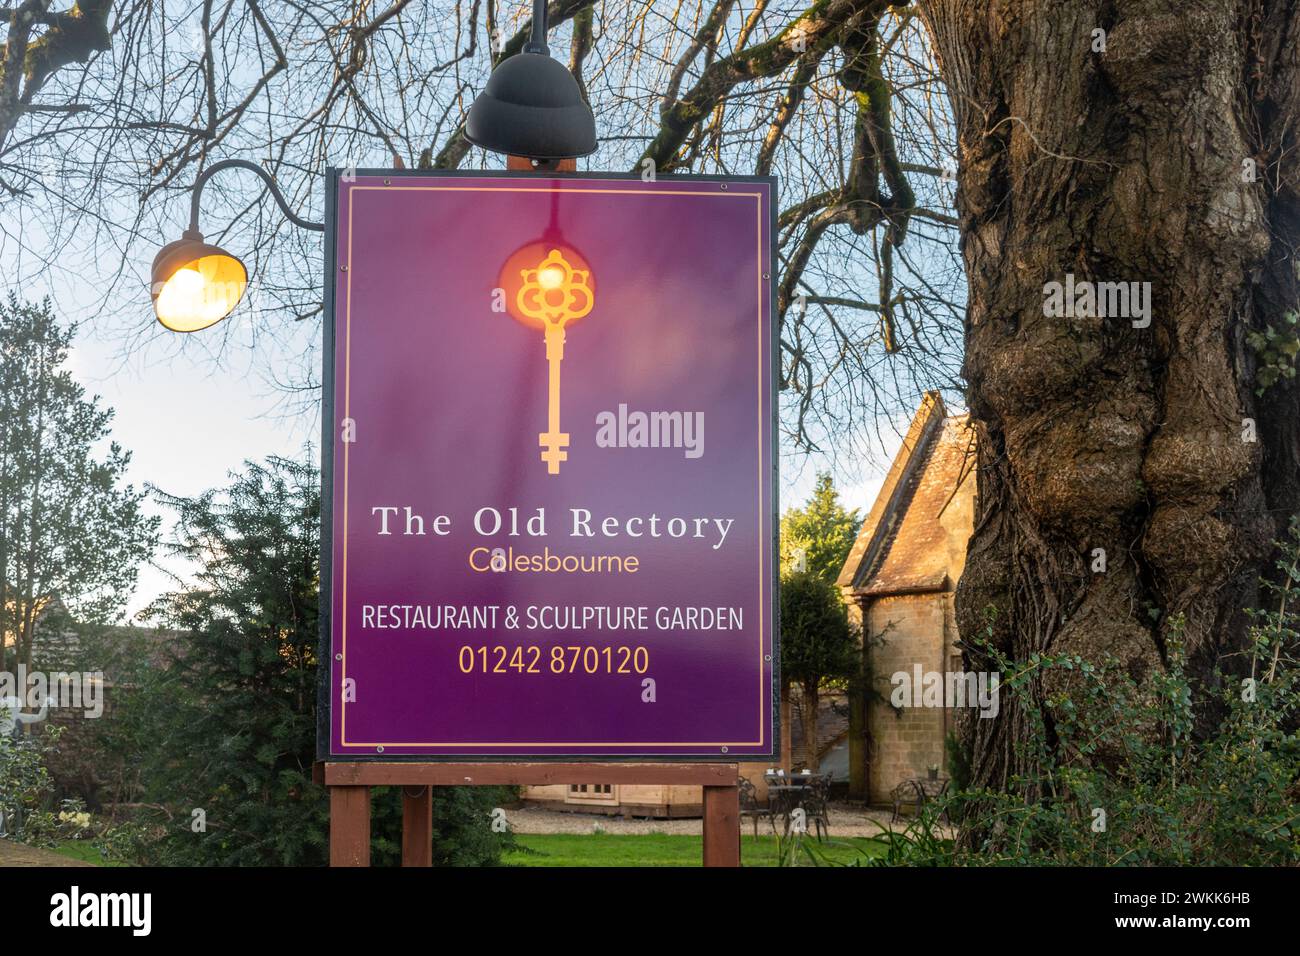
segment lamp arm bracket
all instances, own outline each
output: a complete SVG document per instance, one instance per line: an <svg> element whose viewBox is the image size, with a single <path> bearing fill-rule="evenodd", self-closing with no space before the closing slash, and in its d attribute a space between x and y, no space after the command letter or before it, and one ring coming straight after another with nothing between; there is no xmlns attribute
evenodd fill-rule
<svg viewBox="0 0 1300 956"><path fill-rule="evenodd" d="M203 188L211 177L220 171L231 168L241 168L251 170L264 180L267 188L285 216L290 222L301 228L313 231L324 231L324 224L312 222L299 217L288 205L273 177L261 167L247 160L230 159L217 162L203 170L197 178L192 190L189 232L195 236L186 235L188 239L201 235L198 228L200 203Z"/></svg>
<svg viewBox="0 0 1300 956"><path fill-rule="evenodd" d="M546 41L548 29L548 19L547 0L533 0L533 14L529 38L524 48L526 52L549 55L549 48Z"/></svg>

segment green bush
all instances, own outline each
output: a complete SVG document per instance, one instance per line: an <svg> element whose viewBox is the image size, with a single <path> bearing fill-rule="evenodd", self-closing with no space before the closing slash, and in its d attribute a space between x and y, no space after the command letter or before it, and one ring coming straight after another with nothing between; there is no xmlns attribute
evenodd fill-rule
<svg viewBox="0 0 1300 956"><path fill-rule="evenodd" d="M996 660L1003 674L1002 692L1013 694L1048 671L1063 672L1068 689L1048 701L1054 718L1051 742L1038 707L1020 708L1029 720L1028 733L1015 744L1032 774L1011 778L1005 791L959 789L928 808L904 830L888 837L889 851L874 863L902 865L1295 865L1300 862L1300 670L1294 655L1300 618L1300 536L1293 525L1291 540L1281 548L1280 583L1264 582L1274 600L1273 609L1253 611L1245 678L1219 669L1207 686L1197 686L1187 674L1178 620L1166 645L1167 668L1140 683L1113 657L1090 662L1077 655L1036 655L1019 664L1000 657L987 641L975 641ZM1192 701L1219 714L1212 732L1197 734ZM956 834L944 829L950 820L956 823Z"/></svg>
<svg viewBox="0 0 1300 956"><path fill-rule="evenodd" d="M228 488L189 499L163 497L180 515L174 552L197 563L195 584L159 600L151 611L178 635L165 666L138 669L139 690L124 700L117 737L124 756L139 761L145 792L136 839L138 861L176 865L323 865L328 859L328 806L325 788L313 782L316 734L320 498L318 471L310 465L273 458L264 465L250 464ZM513 797L492 787L434 790L435 860L450 865L492 865L512 843L511 834L492 831L490 811ZM396 863L400 854L401 799L397 789L375 790L372 811L372 860L377 866Z"/></svg>
<svg viewBox="0 0 1300 956"><path fill-rule="evenodd" d="M62 727L46 726L36 733L14 736L0 733L0 825L0 832L18 841L40 846L51 846L58 829L58 821L51 809L54 791L54 783L47 766L47 759L56 750Z"/></svg>

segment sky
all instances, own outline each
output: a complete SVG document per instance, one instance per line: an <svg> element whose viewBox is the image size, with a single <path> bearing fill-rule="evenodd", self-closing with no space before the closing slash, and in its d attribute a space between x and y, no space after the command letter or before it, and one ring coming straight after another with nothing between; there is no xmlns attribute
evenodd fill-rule
<svg viewBox="0 0 1300 956"><path fill-rule="evenodd" d="M117 288L106 305L100 287L69 268L42 273L42 289L30 284L20 291L29 299L49 294L59 315L78 326L68 365L79 383L115 411L111 436L133 455L127 478L134 486L151 485L170 495L191 496L226 484L244 462L275 456L318 458L319 428L318 406L291 403L269 376L272 368L301 370L304 353L319 362L319 333L316 326L284 341L265 333L268 316L252 312L245 301L227 320L203 332L185 335L170 334L155 322L144 284L135 296L130 288ZM817 455L781 457L780 505L783 510L808 500L820 469L832 470L845 507L868 511L911 415L878 429L885 448L877 460L835 460ZM140 568L137 586L124 607L131 619L158 597L192 576L194 568L160 551L151 562ZM148 513L162 516L163 542L169 540L176 516L153 497L146 504ZM0 278L15 271L0 246ZM875 440L851 443L859 447L880 447ZM137 263L136 274L146 275L147 263ZM160 245L172 236L159 236Z"/></svg>
<svg viewBox="0 0 1300 956"><path fill-rule="evenodd" d="M245 301L228 320L202 332L186 335L170 334L155 322L147 294L147 262L129 262L122 282L108 293L68 259L32 278L30 266L0 241L0 290L7 290L19 275L30 277L17 292L33 301L49 294L61 319L78 323L68 366L79 383L115 411L111 437L133 455L126 477L134 486L151 485L170 495L190 496L225 485L244 462L274 456L318 458L319 422L317 405L291 402L270 378L271 369L293 369L282 377L299 381L305 354L317 363L320 357L318 324L307 324L284 340L265 333L268 316L252 312ZM780 505L783 510L808 500L819 470L831 470L846 508L868 511L911 415L882 425L875 440L848 443L855 447L880 449L872 459L802 455L781 457ZM190 577L194 568L167 556L161 549L152 562L140 568L137 586L125 603L125 614L132 619L156 598ZM175 515L151 496L145 510L162 518L163 542L169 540ZM28 222L21 229L30 248L41 247L39 225ZM862 427L875 433L874 422L864 420ZM174 236L158 236L159 246Z"/></svg>
<svg viewBox="0 0 1300 956"><path fill-rule="evenodd" d="M121 342L96 333L94 322L82 321L68 363L78 381L115 411L111 435L133 455L127 478L137 486L148 483L170 494L190 496L228 483L228 476L246 460L260 460L272 455L298 457L308 445L315 457L320 420L313 414L286 414L280 394L260 376L261 365L251 351L232 352L219 364L203 349L153 338L131 354L123 357ZM127 604L128 615L136 613L161 593L175 588L169 573L185 575L185 564L164 559L141 568L136 589ZM151 499L147 511L162 516L165 540L175 516ZM151 312L140 315L141 323L154 322ZM246 315L228 321L247 321Z"/></svg>

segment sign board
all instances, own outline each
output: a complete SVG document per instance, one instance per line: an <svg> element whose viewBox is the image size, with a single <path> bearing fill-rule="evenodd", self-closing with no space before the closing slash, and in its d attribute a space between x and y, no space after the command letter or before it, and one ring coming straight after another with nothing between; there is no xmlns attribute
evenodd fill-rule
<svg viewBox="0 0 1300 956"><path fill-rule="evenodd" d="M774 754L775 511L773 273L773 179L670 176L651 183L623 175L364 171L330 174L324 430L323 650L329 657L320 755L330 758L598 758L740 759Z"/></svg>

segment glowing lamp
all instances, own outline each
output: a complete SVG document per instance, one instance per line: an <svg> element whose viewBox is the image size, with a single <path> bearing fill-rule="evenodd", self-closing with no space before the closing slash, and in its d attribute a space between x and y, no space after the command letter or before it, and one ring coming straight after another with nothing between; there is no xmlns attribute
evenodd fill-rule
<svg viewBox="0 0 1300 956"><path fill-rule="evenodd" d="M153 261L151 289L154 310L159 322L167 329L178 332L193 332L207 328L229 315L241 300L248 284L248 273L242 261L221 248L203 242L201 234L187 230L182 239L168 244L161 249Z"/></svg>
<svg viewBox="0 0 1300 956"><path fill-rule="evenodd" d="M555 240L543 239L520 248L507 259L499 274L498 285L503 291L507 310L512 317L531 328L544 329L549 325L565 326L582 318L591 311L595 296L595 279L589 264L576 249Z"/></svg>
<svg viewBox="0 0 1300 956"><path fill-rule="evenodd" d="M271 175L250 161L233 159L217 162L200 173L191 191L189 228L184 231L181 239L165 245L156 255L151 268L151 294L156 317L163 326L172 331L188 333L205 329L227 317L241 301L248 284L248 272L242 261L222 248L206 243L198 227L201 197L205 185L212 176L227 169L238 168L251 171L260 177L287 219L300 228L323 233L324 224L304 220L292 211Z"/></svg>

